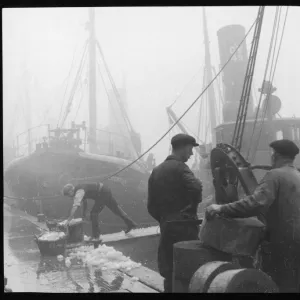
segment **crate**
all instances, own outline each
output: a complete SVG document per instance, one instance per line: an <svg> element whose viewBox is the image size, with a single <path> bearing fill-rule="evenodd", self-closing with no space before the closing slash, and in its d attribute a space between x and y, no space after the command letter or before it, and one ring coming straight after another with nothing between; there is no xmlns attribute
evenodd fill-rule
<svg viewBox="0 0 300 300"><path fill-rule="evenodd" d="M40 237L44 234L42 234L38 236L35 235L35 242L36 242L42 256L52 256L63 255L65 252L67 239L68 237L67 235L55 241L39 240L39 236Z"/></svg>

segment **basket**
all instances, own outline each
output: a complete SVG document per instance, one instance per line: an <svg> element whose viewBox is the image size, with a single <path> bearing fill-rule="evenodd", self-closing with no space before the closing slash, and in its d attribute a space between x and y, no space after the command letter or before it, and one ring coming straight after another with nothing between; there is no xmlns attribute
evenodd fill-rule
<svg viewBox="0 0 300 300"><path fill-rule="evenodd" d="M59 239L55 241L39 240L39 238L44 234L43 232L40 236L35 235L35 242L36 242L42 256L52 256L63 255L65 252L68 235L66 235Z"/></svg>

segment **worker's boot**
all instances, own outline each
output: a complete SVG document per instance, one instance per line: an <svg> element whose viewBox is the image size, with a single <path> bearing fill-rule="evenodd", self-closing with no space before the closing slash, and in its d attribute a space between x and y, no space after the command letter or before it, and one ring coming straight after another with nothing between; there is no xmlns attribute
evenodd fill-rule
<svg viewBox="0 0 300 300"><path fill-rule="evenodd" d="M124 220L127 226L127 230L126 228L125 233L127 233L134 229L136 229L138 225L133 221L129 219L125 221L126 220Z"/></svg>

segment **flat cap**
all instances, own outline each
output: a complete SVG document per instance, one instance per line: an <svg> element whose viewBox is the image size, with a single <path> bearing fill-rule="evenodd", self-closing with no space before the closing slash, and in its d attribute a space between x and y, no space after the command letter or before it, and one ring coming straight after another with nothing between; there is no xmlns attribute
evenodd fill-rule
<svg viewBox="0 0 300 300"><path fill-rule="evenodd" d="M274 141L269 145L274 151L283 156L291 157L295 157L298 153L299 155L299 149L298 147L293 141L285 139L281 139L283 140L278 140Z"/></svg>
<svg viewBox="0 0 300 300"><path fill-rule="evenodd" d="M192 137L192 136L185 134L176 134L171 140L171 144L174 148L174 146L185 145L199 146L198 142L197 144L195 138Z"/></svg>

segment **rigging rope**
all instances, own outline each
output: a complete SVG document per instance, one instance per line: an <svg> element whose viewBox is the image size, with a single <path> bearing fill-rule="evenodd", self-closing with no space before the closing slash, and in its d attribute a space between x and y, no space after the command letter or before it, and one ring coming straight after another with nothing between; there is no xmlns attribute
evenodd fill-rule
<svg viewBox="0 0 300 300"><path fill-rule="evenodd" d="M200 94L185 111L179 118L152 146L145 151L136 159L118 171L108 176L106 176L102 178L99 176L90 177L82 178L71 178L74 180L82 180L95 179L100 178L101 181L104 181L119 174L120 173L133 165L150 151L164 138L168 135L168 134L177 124L187 113L197 102L207 90L226 67L243 43L244 42L251 31L253 27L256 23L258 19L256 18L255 20L248 31L245 36L240 43L236 48L228 59L226 63L221 67L219 71L216 75Z"/></svg>
<svg viewBox="0 0 300 300"><path fill-rule="evenodd" d="M111 104L112 109L113 113L114 116L117 123L118 128L120 132L122 132L120 123L119 122L116 116L117 116L114 105L113 104L111 100L107 89L105 83L104 78L101 71L99 62L97 62L98 70L100 74L100 76L102 80L103 85L108 98L108 100Z"/></svg>
<svg viewBox="0 0 300 300"><path fill-rule="evenodd" d="M60 127L63 127L65 121L70 111L70 108L72 104L73 98L75 94L78 82L79 82L82 72L85 60L86 60L86 54L88 42L87 40L86 42L82 58L80 63L79 68L76 74L75 80L69 99L64 116Z"/></svg>
<svg viewBox="0 0 300 300"><path fill-rule="evenodd" d="M172 109L172 107L177 101L181 96L187 88L192 82L200 72L203 68L203 66L201 66L201 67L192 78L184 87L180 94L176 97L174 101L170 106Z"/></svg>
<svg viewBox="0 0 300 300"><path fill-rule="evenodd" d="M258 119L258 115L259 115L262 98L264 87L266 82L265 81L267 76L269 64L271 56L272 51L273 43L275 32L278 15L278 9L277 7L274 21L272 33L269 50L266 64L265 71L264 75L263 82L259 99L258 105L256 111L255 119L249 145L251 146L254 135ZM246 159L248 160L250 153L251 148L250 146L247 153L247 157Z"/></svg>
<svg viewBox="0 0 300 300"><path fill-rule="evenodd" d="M279 46L276 58L273 74L272 75L270 88L271 88L274 78L276 70L278 60L281 47L286 23L288 12L289 7L287 7L284 23L281 35ZM264 115L262 120L262 124L260 128L259 137L257 140L259 141L261 137L263 126L264 121L267 110L269 99L269 97L267 97L266 105L265 106ZM258 146L258 142L257 142L255 150L253 153L251 162L252 160L252 163L255 157ZM268 95L270 93L270 89L269 91Z"/></svg>
<svg viewBox="0 0 300 300"><path fill-rule="evenodd" d="M58 120L57 127L58 127L61 117L63 105L64 105L65 99L66 94L69 83L69 81L72 69L73 69L74 61L76 51L76 47L73 54L73 56L70 70L69 71L69 75L68 73L67 80L68 80L67 83L63 97L63 101L61 107ZM84 45L83 48L84 50ZM83 52L84 54L84 51Z"/></svg>

